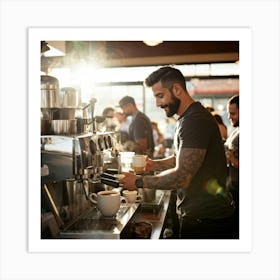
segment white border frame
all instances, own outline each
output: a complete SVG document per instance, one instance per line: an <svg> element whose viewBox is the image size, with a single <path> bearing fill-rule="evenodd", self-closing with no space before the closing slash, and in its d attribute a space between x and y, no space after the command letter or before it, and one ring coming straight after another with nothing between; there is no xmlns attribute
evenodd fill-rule
<svg viewBox="0 0 280 280"><path fill-rule="evenodd" d="M250 252L252 248L252 149L252 134L252 59L252 33L250 28L189 28L185 27L133 28L99 28L28 28L28 82L29 96L28 103L29 107L28 154L28 170L29 184L28 197L29 201L28 218L28 252L89 252L93 253L128 252L226 252ZM40 107L39 91L40 87L40 40L59 40L90 40L94 41L105 40L144 40L151 39L191 41L222 40L235 40L240 42L240 91L241 127L240 156L241 160L240 175L240 240L147 240L143 241L137 240L62 240L41 240L40 235L40 145L39 141L40 133L40 125L39 121ZM242 115L242 108L246 108L246 115Z"/></svg>

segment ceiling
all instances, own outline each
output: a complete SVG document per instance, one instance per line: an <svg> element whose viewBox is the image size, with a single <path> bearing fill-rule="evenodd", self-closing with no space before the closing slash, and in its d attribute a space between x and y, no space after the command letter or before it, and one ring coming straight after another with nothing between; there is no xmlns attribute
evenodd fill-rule
<svg viewBox="0 0 280 280"><path fill-rule="evenodd" d="M156 46L148 46L141 41L46 41L48 45L57 48L65 53L65 56L49 57L41 56L41 62L42 68L54 67L60 67L74 63L78 60L91 60L97 62L105 67L140 66L154 65L175 64L211 63L216 62L235 62L239 60L239 41L165 41Z"/></svg>

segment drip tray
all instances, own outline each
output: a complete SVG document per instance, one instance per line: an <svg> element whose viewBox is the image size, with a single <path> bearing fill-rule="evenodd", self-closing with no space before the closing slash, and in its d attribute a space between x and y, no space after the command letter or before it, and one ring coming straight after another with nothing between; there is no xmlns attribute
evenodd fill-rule
<svg viewBox="0 0 280 280"><path fill-rule="evenodd" d="M153 201L149 202L142 201L141 204L141 210L144 211L158 213L163 205L163 201L164 193L162 190L156 190L155 197L155 199Z"/></svg>
<svg viewBox="0 0 280 280"><path fill-rule="evenodd" d="M92 209L86 213L79 219L72 224L67 228L60 232L60 238L69 238L76 239L74 238L83 239L119 239L122 231L133 215L138 208L138 204L122 204L117 214L113 217L107 217L103 216L97 208Z"/></svg>

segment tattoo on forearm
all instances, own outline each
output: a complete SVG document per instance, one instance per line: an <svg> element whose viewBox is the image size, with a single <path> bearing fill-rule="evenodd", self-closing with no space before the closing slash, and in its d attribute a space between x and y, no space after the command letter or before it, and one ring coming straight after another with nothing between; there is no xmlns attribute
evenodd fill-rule
<svg viewBox="0 0 280 280"><path fill-rule="evenodd" d="M202 165L206 153L205 149L181 148L176 159L176 166L173 168L165 171L155 176L144 176L144 183L147 187L151 188L160 189L170 189L187 188L189 185L192 179Z"/></svg>
<svg viewBox="0 0 280 280"><path fill-rule="evenodd" d="M157 171L161 171L169 169L174 168L176 164L176 160L175 156L170 156L170 157L160 160L156 160L154 161L155 165L155 170Z"/></svg>

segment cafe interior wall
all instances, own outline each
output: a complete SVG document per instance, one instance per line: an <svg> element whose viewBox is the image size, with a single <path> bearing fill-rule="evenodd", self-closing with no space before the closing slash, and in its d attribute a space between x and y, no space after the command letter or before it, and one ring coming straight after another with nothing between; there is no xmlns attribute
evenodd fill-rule
<svg viewBox="0 0 280 280"><path fill-rule="evenodd" d="M121 47L117 48L115 44L111 45L111 53L106 48L104 42L95 42L91 44L83 42L50 41L46 43L50 46L52 52L57 50L54 56L48 55L48 51L41 56L41 73L51 75L57 77L60 83L60 87L69 86L75 87L81 94L82 100L87 101L92 97L97 98L96 113L101 114L103 109L108 106L114 107L118 105L118 100L125 95L133 95L140 110L145 112L150 117L152 121L158 122L160 129L164 132L167 123L167 119L163 111L156 107L151 91L143 86L143 81L147 75L162 65L168 64L172 64L180 69L186 77L188 90L195 100L199 101L204 105L211 105L222 117L229 130L231 129L226 112L226 103L229 97L235 94L239 94L239 71L238 52L236 48L236 41L231 45L227 44L228 52L220 48L220 53L214 53L210 47L208 53L197 50L198 53L187 54L177 53L171 53L160 56L133 57L133 51L126 52L126 58ZM141 44L141 48L145 49L145 54L150 53L154 54L157 47L148 47ZM138 51L138 56L142 55ZM138 45L142 42L136 42ZM98 52L98 56L94 55Z"/></svg>

